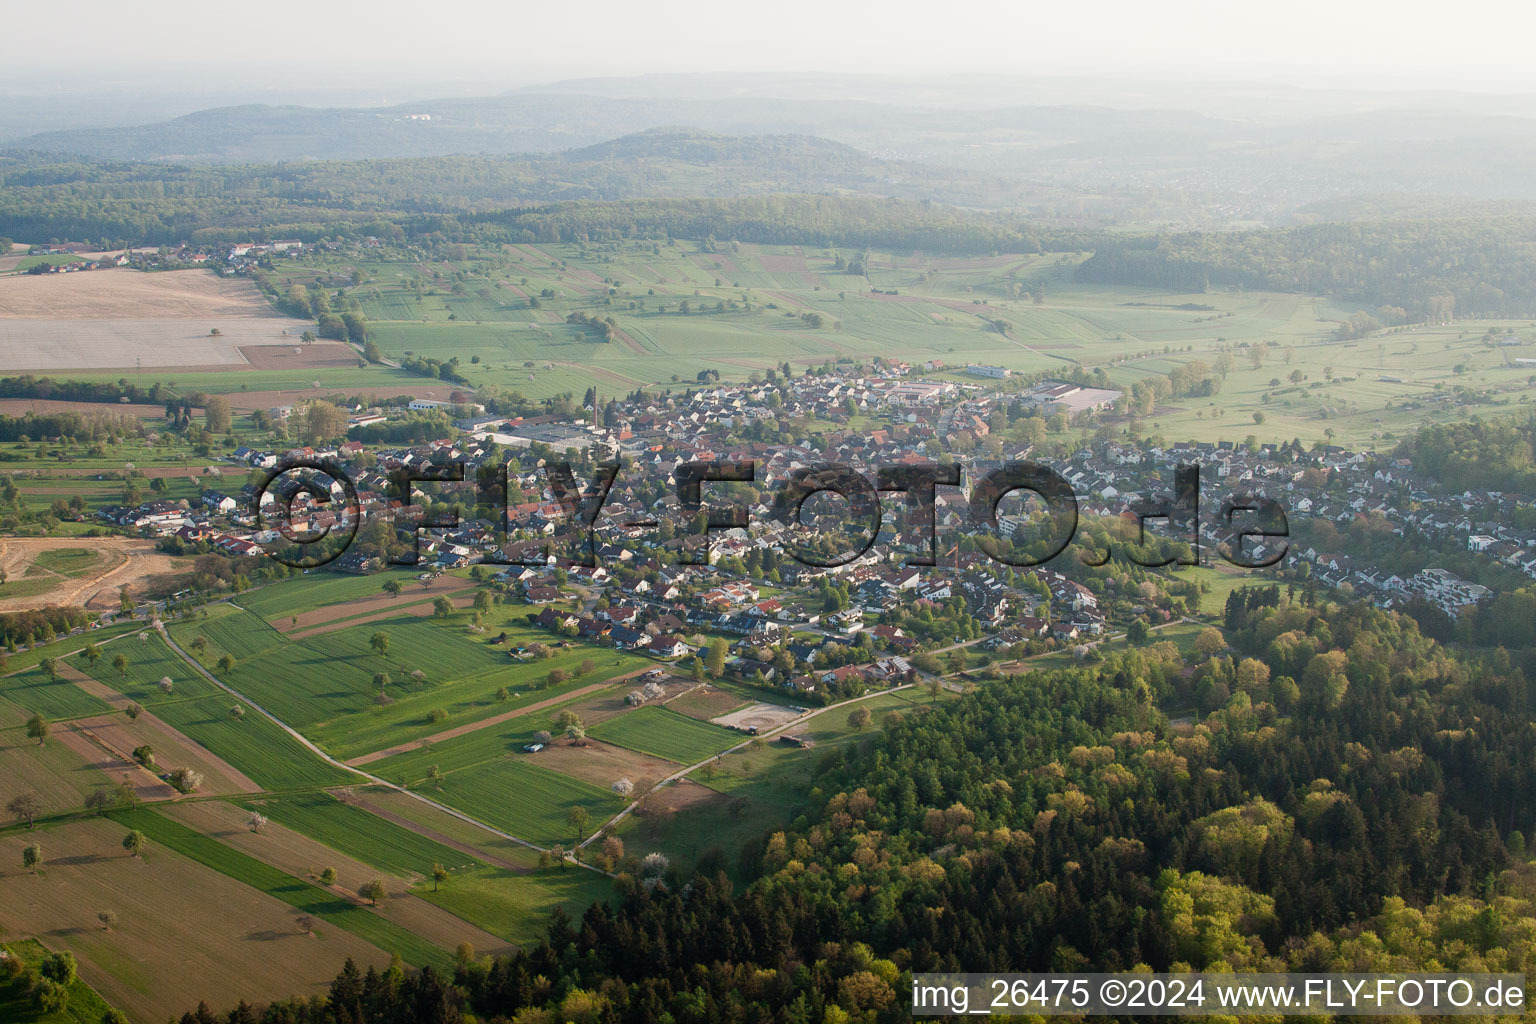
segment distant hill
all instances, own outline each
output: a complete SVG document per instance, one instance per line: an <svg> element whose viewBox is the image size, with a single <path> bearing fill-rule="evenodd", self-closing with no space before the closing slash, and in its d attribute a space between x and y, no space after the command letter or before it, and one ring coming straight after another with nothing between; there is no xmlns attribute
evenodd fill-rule
<svg viewBox="0 0 1536 1024"><path fill-rule="evenodd" d="M846 173L869 167L873 158L853 147L810 135L729 136L683 128L666 127L650 129L567 152L562 157L569 162L591 162L617 160L667 160L698 165L745 164L757 166L791 163L803 167L816 166L833 173Z"/></svg>
<svg viewBox="0 0 1536 1024"><path fill-rule="evenodd" d="M801 81L791 95L753 95L757 80L723 78L713 94L698 81L649 76L633 80L590 80L479 98L445 98L384 107L233 106L130 127L64 130L31 135L0 150L29 164L78 160L190 165L510 156L534 169L535 187L511 198L614 198L619 196L772 191L852 191L987 208L1009 208L1053 218L1221 228L1235 222L1285 223L1295 210L1342 197L1384 195L1536 200L1536 119L1498 110L1399 107L1243 120L1189 110L1063 102L1061 87L1041 88L1037 103L1016 102L1029 91L1019 87L964 107L958 82L926 105L916 101L922 90L883 88L878 80L844 88Z"/></svg>

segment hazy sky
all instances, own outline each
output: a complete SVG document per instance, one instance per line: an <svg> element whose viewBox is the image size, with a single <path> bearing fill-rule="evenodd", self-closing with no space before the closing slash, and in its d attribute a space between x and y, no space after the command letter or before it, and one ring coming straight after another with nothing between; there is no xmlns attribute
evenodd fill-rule
<svg viewBox="0 0 1536 1024"><path fill-rule="evenodd" d="M401 96L412 82L462 82L467 89L507 88L556 79L663 71L832 71L904 74L967 73L1046 75L1106 74L1268 80L1297 84L1509 90L1536 88L1536 62L1529 54L1536 4L1486 0L1273 0L1263 4L1236 0L960 0L948 3L851 0L785 0L745 4L728 0L577 0L431 0L268 0L249 6L202 0L73 0L64 6L27 0L0 0L0 76L14 81L19 73L45 89L90 85L93 74L158 83L172 79L169 70L195 66L226 84L245 85L281 69L326 85L344 82Z"/></svg>

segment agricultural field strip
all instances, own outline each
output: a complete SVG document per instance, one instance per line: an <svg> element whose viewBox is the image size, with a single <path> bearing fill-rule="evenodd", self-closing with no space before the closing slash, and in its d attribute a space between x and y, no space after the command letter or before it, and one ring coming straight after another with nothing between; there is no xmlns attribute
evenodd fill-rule
<svg viewBox="0 0 1536 1024"><path fill-rule="evenodd" d="M500 684L522 689L537 671L532 665L508 665L505 655L486 646L464 644L459 637L445 636L437 622L391 609L393 617L354 625L325 634L325 640L283 634L254 614L225 615L201 624L173 624L172 631L179 636L196 627L223 651L236 657L235 684L243 677L280 714L343 757L353 758L391 743L386 737L380 747L367 748L371 732L397 732L404 723L446 694L451 706L474 717L495 712L484 700ZM350 697L368 691L371 674L383 670L405 686L402 659L428 657L438 681L472 685L434 695L431 689L405 693L362 733L356 732L358 709ZM393 655L380 657L371 647L371 635L380 631L396 640ZM558 653L548 667L569 669L584 656L580 650ZM314 678L317 670L326 672L332 688L322 693L300 681ZM506 629L517 636L539 639L534 632L509 622Z"/></svg>
<svg viewBox="0 0 1536 1024"><path fill-rule="evenodd" d="M593 738L678 763L686 763L691 759L706 755L711 756L732 743L734 736L730 730L691 718L669 709L655 706L641 706L594 725L589 733Z"/></svg>
<svg viewBox="0 0 1536 1024"><path fill-rule="evenodd" d="M616 815L596 827L591 836L579 845L584 848L602 835L613 830L638 807L642 799L647 795L688 776L693 772L726 755L739 752L758 740L768 740L799 727L819 715L864 701L905 690L914 687L915 683L906 683L901 685L870 693L805 713L791 721L750 738L694 764L687 766L659 781L644 794L640 794Z"/></svg>
<svg viewBox="0 0 1536 1024"><path fill-rule="evenodd" d="M484 865L483 861L370 812L324 793L309 793L274 798L260 795L251 796L235 801L242 807L257 810L278 823L334 849L339 853L400 877L425 876L433 863L441 863L452 869Z"/></svg>
<svg viewBox="0 0 1536 1024"><path fill-rule="evenodd" d="M115 812L110 817L122 824L143 832L150 840L296 908L346 930L388 952L397 952L416 966L452 967L453 959L449 953L393 923L329 891L295 877L147 808Z"/></svg>
<svg viewBox="0 0 1536 1024"><path fill-rule="evenodd" d="M448 732L425 737L349 759L347 763L355 767L414 752L447 740L455 739L496 727L537 712L555 710L594 695L603 690L620 685L626 680L643 673L642 668L627 675L601 682L588 684L562 694L462 726Z"/></svg>
<svg viewBox="0 0 1536 1024"><path fill-rule="evenodd" d="M457 590L441 592L414 600L406 599L383 608L328 619L308 625L302 625L297 629L291 629L285 634L296 642L328 633L335 632L357 625L388 619L403 614L412 615L418 614L419 610L431 606L438 596L456 600L474 592L472 585Z"/></svg>
<svg viewBox="0 0 1536 1024"><path fill-rule="evenodd" d="M62 659L81 654L92 643L100 646L123 637L136 634L151 627L147 625L135 624L120 628L116 626L107 626L96 632L103 632L115 629L120 630L97 641L86 641L84 645L69 651L60 650L56 652L52 650L52 644L30 650L22 654L11 656L10 661L12 666L9 672L0 673L0 680L12 677L35 668L41 662L42 658L51 656ZM26 665L14 666L17 660L27 661ZM28 657L33 654L37 655L36 661ZM90 636L92 631L88 631L84 636Z"/></svg>
<svg viewBox="0 0 1536 1024"><path fill-rule="evenodd" d="M271 721L312 753L334 768L359 776L376 785L402 793L449 815L481 828L504 839L530 849L542 852L543 847L479 820L468 814L336 760L317 747L298 732L254 702L221 681L206 670L189 655L166 633L162 624L158 629L171 648L200 674L230 695L249 704L252 709ZM579 865L590 870L597 870L586 865Z"/></svg>

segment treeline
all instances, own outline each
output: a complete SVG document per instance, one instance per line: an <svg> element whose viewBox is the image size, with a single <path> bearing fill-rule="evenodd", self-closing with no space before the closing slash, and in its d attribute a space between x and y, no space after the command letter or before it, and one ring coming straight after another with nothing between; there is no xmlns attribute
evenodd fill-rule
<svg viewBox="0 0 1536 1024"><path fill-rule="evenodd" d="M95 619L94 615L80 607L48 606L43 608L4 613L0 613L0 642L13 652L18 644L34 644L51 642L58 636L87 625Z"/></svg>
<svg viewBox="0 0 1536 1024"><path fill-rule="evenodd" d="M296 1001L228 1018L277 1024L493 1021L876 1022L906 1020L909 973L924 971L1177 970L1516 969L1536 951L1536 915L1523 874L1502 877L1536 820L1526 796L1536 776L1527 684L1518 671L1458 659L1420 634L1410 619L1363 606L1297 603L1274 590L1228 607L1229 649L1214 629L1187 660L1170 641L1114 654L1095 664L1001 680L950 703L889 713L878 736L821 754L809 798L790 828L749 843L739 860L751 883L736 893L723 872L731 852L707 850L695 875L683 876L657 857L623 858L618 905L596 902L575 924L557 912L542 943L493 961L464 958L453 978L344 970L325 1001ZM1173 726L1156 705L1194 687L1214 698L1214 712L1194 725ZM182 1019L191 1024L219 1019L203 1011ZM1390 939L1409 927L1412 948Z"/></svg>
<svg viewBox="0 0 1536 1024"><path fill-rule="evenodd" d="M1091 247L1089 236L1072 233L1047 233L1020 221L969 213L957 209L905 201L811 195L769 195L748 197L695 199L644 199L610 203L572 202L466 218L465 224L496 225L516 242L583 242L628 239L733 239L769 244L964 251L1006 251L1010 252L1073 251Z"/></svg>
<svg viewBox="0 0 1536 1024"><path fill-rule="evenodd" d="M1438 480L1449 490L1471 489L1536 493L1536 413L1520 418L1471 419L1467 421L1440 425L1427 425L1403 440L1397 450L1397 455L1413 459L1415 471Z"/></svg>
<svg viewBox="0 0 1536 1024"><path fill-rule="evenodd" d="M0 414L0 442L31 441L67 437L79 440L95 441L128 436L137 436L143 432L143 422L134 415L104 409L99 412L25 413L21 418Z"/></svg>
<svg viewBox="0 0 1536 1024"><path fill-rule="evenodd" d="M122 402L157 404L167 396L168 392L158 381L146 389L126 380L111 382L96 382L72 380L58 380L47 376L39 377L28 375L0 378L0 397L89 402Z"/></svg>
<svg viewBox="0 0 1536 1024"><path fill-rule="evenodd" d="M1527 213L1508 217L1322 224L1279 230L1183 234L1125 239L1106 236L1076 274L1084 282L1146 286L1193 292L1229 287L1321 294L1377 307L1386 321L1446 319L1452 316L1528 316L1536 309L1536 218Z"/></svg>

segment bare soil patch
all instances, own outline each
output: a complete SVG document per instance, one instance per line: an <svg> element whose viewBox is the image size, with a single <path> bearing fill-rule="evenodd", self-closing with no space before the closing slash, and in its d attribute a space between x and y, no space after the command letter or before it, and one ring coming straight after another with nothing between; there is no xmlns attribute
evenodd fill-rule
<svg viewBox="0 0 1536 1024"><path fill-rule="evenodd" d="M636 812L640 817L653 817L692 809L711 804L727 802L726 796L688 778L683 778L647 796L641 809Z"/></svg>
<svg viewBox="0 0 1536 1024"><path fill-rule="evenodd" d="M58 584L53 590L27 597L7 599L0 585L0 611L13 611L50 605L78 605L90 608L117 608L119 587L127 586L131 595L141 595L150 577L175 572L176 564L172 557L156 550L154 542L146 539L111 537L103 538L0 538L0 565L11 579L21 579L42 551L69 548L87 548L101 553L102 561L88 573L74 577L57 576Z"/></svg>
<svg viewBox="0 0 1536 1024"><path fill-rule="evenodd" d="M52 738L43 746L26 737L24 729L18 725L0 730L0 793L7 800L23 793L32 793L38 796L45 814L83 807L85 797L94 789L114 781L91 765L97 758L82 756L76 749ZM12 819L7 813L2 819L8 825Z"/></svg>
<svg viewBox="0 0 1536 1024"><path fill-rule="evenodd" d="M584 722L589 726L610 718L634 708L625 702L625 698L631 687L601 698L574 705L571 709L581 716ZM664 701L683 692L695 684L690 680L669 677L660 681L665 695L659 700ZM629 679L647 670L642 670L624 678ZM651 700L651 705L659 702Z"/></svg>
<svg viewBox="0 0 1536 1024"><path fill-rule="evenodd" d="M177 795L176 791L154 774L101 741L85 722L72 722L57 733L59 741L86 761L87 765L107 775L113 783L127 784L133 788L139 800L148 802L169 800Z"/></svg>
<svg viewBox="0 0 1536 1024"><path fill-rule="evenodd" d="M359 356L347 345L336 342L327 342L305 345L297 343L290 345L252 345L242 346L239 351L253 369L266 370L300 369L356 366Z"/></svg>
<svg viewBox="0 0 1536 1024"><path fill-rule="evenodd" d="M5 892L4 919L8 936L34 936L53 949L67 949L80 960L80 974L110 1002L136 1020L163 1020L180 1016L196 998L224 1007L242 1000L265 1003L277 993L302 995L323 994L345 958L383 969L390 955L339 927L325 926L306 936L293 924L297 912L282 902L171 851L151 845L142 858L132 858L121 847L123 827L103 819L71 822L38 833L16 832L0 836L0 888ZM46 859L43 871L34 875L21 870L21 849L35 840L43 846ZM119 921L111 931L103 930L96 915L105 909L116 913ZM188 982L196 981L194 999Z"/></svg>
<svg viewBox="0 0 1536 1024"><path fill-rule="evenodd" d="M760 731L766 731L788 723L800 717L801 713L787 707L765 703L758 703L751 706L710 720L715 724L742 729L756 728Z"/></svg>
<svg viewBox="0 0 1536 1024"><path fill-rule="evenodd" d="M98 742L125 760L131 759L133 750L144 744L153 748L156 763L163 772L182 767L194 768L205 777L197 795L218 795L261 792L261 786L156 716L151 709L143 713L135 723L124 715L104 716L77 723L90 731Z"/></svg>
<svg viewBox="0 0 1536 1024"><path fill-rule="evenodd" d="M580 747L561 739L531 757L534 764L607 789L619 778L627 778L634 784L636 793L643 793L668 776L679 770L681 766L670 761L611 745L595 739L586 739Z"/></svg>
<svg viewBox="0 0 1536 1024"><path fill-rule="evenodd" d="M249 279L221 277L209 271L193 270L149 273L119 270L0 278L0 318L85 319L177 319L203 317L263 318L269 320L287 319L277 314Z"/></svg>
<svg viewBox="0 0 1536 1024"><path fill-rule="evenodd" d="M252 369L239 350L245 346L281 343L284 336L308 328L308 321L206 316L182 319L52 319L0 317L0 364L11 370L60 372L96 369L158 370L168 372L220 372Z"/></svg>
<svg viewBox="0 0 1536 1024"><path fill-rule="evenodd" d="M667 702L667 707L680 713L696 719L708 721L741 707L745 702L741 696L720 689L707 684L703 684Z"/></svg>
<svg viewBox="0 0 1536 1024"><path fill-rule="evenodd" d="M12 369L51 370L141 367L187 370L198 368L249 368L242 346L279 345L290 336L295 342L310 323L278 315L249 280L221 277L203 270L150 273L118 270L52 275L0 277L0 364Z"/></svg>

